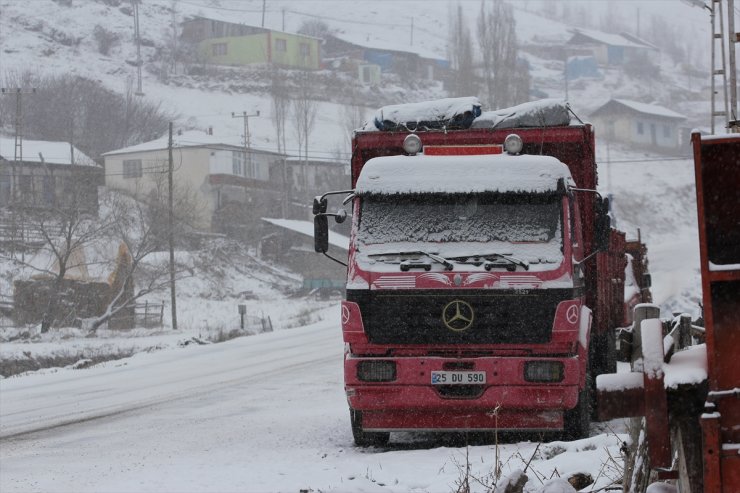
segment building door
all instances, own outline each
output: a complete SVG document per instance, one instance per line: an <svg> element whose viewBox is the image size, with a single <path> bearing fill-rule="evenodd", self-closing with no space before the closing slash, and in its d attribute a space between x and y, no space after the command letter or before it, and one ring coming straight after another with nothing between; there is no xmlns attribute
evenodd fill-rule
<svg viewBox="0 0 740 493"><path fill-rule="evenodd" d="M657 146L657 134L656 125L653 123L650 124L651 143L653 146Z"/></svg>

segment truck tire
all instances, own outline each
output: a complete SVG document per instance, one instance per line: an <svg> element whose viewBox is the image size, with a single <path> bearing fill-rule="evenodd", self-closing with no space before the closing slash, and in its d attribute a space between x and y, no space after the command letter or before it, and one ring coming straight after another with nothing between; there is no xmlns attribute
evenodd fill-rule
<svg viewBox="0 0 740 493"><path fill-rule="evenodd" d="M377 446L384 446L389 442L390 432L366 432L362 430L362 415L361 411L350 409L352 432L355 444L360 447Z"/></svg>
<svg viewBox="0 0 740 493"><path fill-rule="evenodd" d="M588 437L590 430L591 406L591 375L587 374L585 388L580 392L577 405L572 409L566 410L564 414L563 425L563 440L575 440Z"/></svg>

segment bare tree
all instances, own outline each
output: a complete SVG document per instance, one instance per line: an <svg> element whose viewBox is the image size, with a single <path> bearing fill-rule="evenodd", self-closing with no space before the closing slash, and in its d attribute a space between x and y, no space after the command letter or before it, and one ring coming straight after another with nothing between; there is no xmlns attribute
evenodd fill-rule
<svg viewBox="0 0 740 493"><path fill-rule="evenodd" d="M346 150L350 150L352 136L355 130L359 128L365 123L367 108L360 103L356 88L351 90L351 100L350 104L342 106L339 116L339 120L342 124L345 131L345 137L344 142Z"/></svg>
<svg viewBox="0 0 740 493"><path fill-rule="evenodd" d="M31 139L66 141L70 140L70 128L74 129L74 145L95 160L104 152L158 137L166 133L168 122L175 118L156 104L135 97L131 83L123 96L108 90L98 82L70 75L56 76L43 76L30 72L6 74L3 87L36 87L36 93L23 100L24 137ZM10 116L15 114L14 100L10 98L0 98L0 112L3 116L4 123L10 123Z"/></svg>
<svg viewBox="0 0 740 493"><path fill-rule="evenodd" d="M478 42L483 62L484 79L486 87L487 106L495 108L503 108L517 103L516 92L517 71L521 69L517 61L517 45L515 21L511 7L502 0L493 0L486 9L486 0L482 0L480 12L478 19Z"/></svg>
<svg viewBox="0 0 740 493"><path fill-rule="evenodd" d="M307 172L308 160L308 142L313 129L314 124L318 109L316 101L312 99L311 89L312 87L312 81L309 72L303 71L299 76L296 98L293 102L294 116L294 130L299 146L299 157L303 157L303 161L302 186L305 193L308 188Z"/></svg>
<svg viewBox="0 0 740 493"><path fill-rule="evenodd" d="M297 32L301 34L318 38L324 39L331 34L331 30L328 24L322 20L318 19L309 19L304 21L303 22Z"/></svg>
<svg viewBox="0 0 740 493"><path fill-rule="evenodd" d="M451 81L451 91L454 96L468 96L475 95L476 91L472 42L464 16L462 5L458 4L456 8L451 7L450 12L450 25L448 49L449 51L449 57L453 70L453 78Z"/></svg>
<svg viewBox="0 0 740 493"><path fill-rule="evenodd" d="M272 65L271 70L271 88L272 110L272 120L276 133L277 151L282 154L286 154L285 138L285 130L290 101L285 76L277 66ZM281 167L281 179L283 187L283 196L281 202L282 216L285 217L287 213L288 199L290 193L287 174L287 163L283 157Z"/></svg>
<svg viewBox="0 0 740 493"><path fill-rule="evenodd" d="M155 187L148 194L140 193L129 196L116 192L110 192L105 198L105 208L111 211L112 223L107 229L107 239L111 242L119 245L119 254L109 281L111 285L111 295L103 314L85 321L85 326L90 332L94 332L122 312L129 309L137 300L151 293L165 289L169 284L169 264L161 257L151 262L151 254L165 249L169 229L166 174L157 175ZM175 217L174 229L178 238L197 217L200 207L193 191L176 185L173 193ZM176 268L176 277L181 278L188 270L179 264Z"/></svg>
<svg viewBox="0 0 740 493"><path fill-rule="evenodd" d="M25 194L18 202L11 204L11 213L23 218L26 239L30 233L40 245L33 254L19 256L14 254L1 253L0 258L12 261L46 279L47 296L41 319L41 332L47 332L53 324L65 318L59 311L65 280L71 274L87 278L88 262L84 251L99 241L113 225L113 219L99 220L91 209L85 189L90 185L87 180L94 179L94 175L83 173L74 173L66 179L64 195L55 198L53 202L42 207L37 203L26 202L29 194ZM54 178L48 173L33 178ZM18 245L25 251L29 245Z"/></svg>
<svg viewBox="0 0 740 493"><path fill-rule="evenodd" d="M271 68L271 91L270 91L272 103L272 121L276 131L277 151L280 153L285 153L285 129L289 108L290 101L285 76L277 66L273 65Z"/></svg>

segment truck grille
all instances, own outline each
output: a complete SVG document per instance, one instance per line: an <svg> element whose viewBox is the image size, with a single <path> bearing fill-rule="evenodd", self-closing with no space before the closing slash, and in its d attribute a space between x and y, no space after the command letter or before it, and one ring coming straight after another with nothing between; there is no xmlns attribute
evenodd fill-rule
<svg viewBox="0 0 740 493"><path fill-rule="evenodd" d="M550 341L553 322L558 303L574 297L573 289L541 289L523 293L512 290L403 290L387 291L347 290L347 300L359 304L365 330L370 342L378 344L496 344L546 343ZM449 323L449 319L454 318L457 301L461 302L462 318ZM449 316L447 325L443 319L446 308ZM472 317L467 315L472 309ZM472 319L468 326L467 319Z"/></svg>

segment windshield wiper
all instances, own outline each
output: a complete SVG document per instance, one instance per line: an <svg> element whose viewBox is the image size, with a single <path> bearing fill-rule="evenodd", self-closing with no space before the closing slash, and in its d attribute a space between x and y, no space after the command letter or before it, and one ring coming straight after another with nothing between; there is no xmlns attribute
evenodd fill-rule
<svg viewBox="0 0 740 493"><path fill-rule="evenodd" d="M416 251L388 252L384 253L373 254L369 254L368 257L392 256L415 255L424 255L435 261L444 265L446 270L453 270L454 266L450 261L436 254L428 252L418 250ZM409 264L404 264L402 263L401 267L403 271L405 266L407 271Z"/></svg>
<svg viewBox="0 0 740 493"><path fill-rule="evenodd" d="M501 265L490 260L491 257L506 261L515 268L516 264L522 267L526 270L529 270L529 264L527 261L513 257L508 254L494 252L480 255L470 255L451 258L454 260L458 260L462 263L469 263L475 265L479 265L483 264L485 269L488 270ZM483 262L479 259L486 260ZM473 259L472 261L468 259Z"/></svg>

